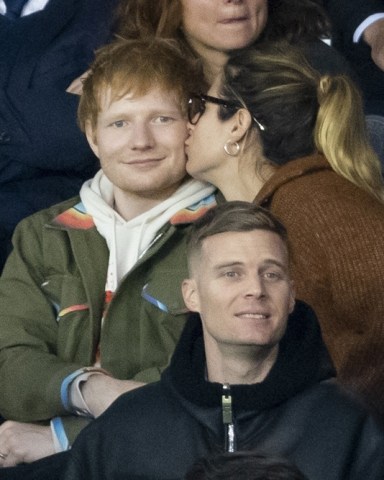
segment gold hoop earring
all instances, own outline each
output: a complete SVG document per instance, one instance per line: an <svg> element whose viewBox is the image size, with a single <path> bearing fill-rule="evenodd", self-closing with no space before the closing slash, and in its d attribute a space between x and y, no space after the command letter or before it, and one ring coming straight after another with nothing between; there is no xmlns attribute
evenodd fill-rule
<svg viewBox="0 0 384 480"><path fill-rule="evenodd" d="M227 141L223 147L226 154L234 157L238 155L240 151L240 146L238 142L233 142Z"/></svg>

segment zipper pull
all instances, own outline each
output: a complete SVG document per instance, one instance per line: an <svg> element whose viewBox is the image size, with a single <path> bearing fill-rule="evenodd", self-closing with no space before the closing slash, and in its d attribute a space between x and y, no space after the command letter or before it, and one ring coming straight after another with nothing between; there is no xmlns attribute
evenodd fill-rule
<svg viewBox="0 0 384 480"><path fill-rule="evenodd" d="M225 452L235 452L235 439L233 419L232 404L232 400L230 388L230 384L223 384L222 407L222 420L224 425L225 431Z"/></svg>

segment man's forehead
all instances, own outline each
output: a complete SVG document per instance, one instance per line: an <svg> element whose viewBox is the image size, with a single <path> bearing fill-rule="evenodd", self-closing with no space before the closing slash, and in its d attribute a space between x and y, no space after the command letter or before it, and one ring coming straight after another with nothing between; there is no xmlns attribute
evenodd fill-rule
<svg viewBox="0 0 384 480"><path fill-rule="evenodd" d="M232 261L237 261L242 262L246 259L252 259L256 260L264 258L278 258L287 262L288 258L288 252L285 243L277 233L271 231L259 229L242 232L225 232L216 234L206 238L202 244L202 250L212 259L222 259L231 257Z"/></svg>
<svg viewBox="0 0 384 480"><path fill-rule="evenodd" d="M133 103L142 103L150 101L155 101L159 104L163 103L163 104L168 106L172 105L173 107L181 110L180 101L175 91L165 89L155 85L148 87L150 88L142 89L134 86L130 87L125 86L117 89L109 85L101 88L99 94L99 104L100 110L106 110L113 104L123 99Z"/></svg>

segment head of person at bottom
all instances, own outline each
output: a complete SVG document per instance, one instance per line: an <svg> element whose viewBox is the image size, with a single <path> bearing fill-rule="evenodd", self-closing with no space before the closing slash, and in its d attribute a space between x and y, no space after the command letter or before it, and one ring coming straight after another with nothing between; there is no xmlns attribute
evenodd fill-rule
<svg viewBox="0 0 384 480"><path fill-rule="evenodd" d="M265 455L256 451L238 451L240 452L218 454L203 458L194 464L185 476L185 480L308 480L306 476L288 459L281 457Z"/></svg>
<svg viewBox="0 0 384 480"><path fill-rule="evenodd" d="M261 382L266 377L276 360L280 341L284 334L289 314L293 311L295 300L295 289L289 271L289 255L285 228L272 214L258 206L245 202L237 201L220 205L210 210L195 224L188 246L189 278L183 281L182 288L184 301L190 311L198 312L202 322L207 365L208 380L212 382L235 384L245 383L249 384Z"/></svg>
<svg viewBox="0 0 384 480"><path fill-rule="evenodd" d="M323 76L311 68L298 49L285 43L278 42L243 49L231 55L222 75L218 76L207 95L199 94L191 96L189 104L189 126L190 136L186 142L188 159L187 170L194 177L208 181L217 186L228 200L243 200L252 201L264 185L279 168L292 161L317 154L324 155L334 171L381 201L384 197L380 162L369 143L360 93L350 79L343 75Z"/></svg>
<svg viewBox="0 0 384 480"><path fill-rule="evenodd" d="M187 133L187 93L201 85L201 71L196 62L185 58L175 41L151 38L139 40L119 40L100 49L85 81L78 111L78 120L80 127L85 133L92 149L99 159L104 174L114 186L113 196L115 209L126 221L170 197L180 186L186 178L184 143ZM134 211L138 201L141 205Z"/></svg>

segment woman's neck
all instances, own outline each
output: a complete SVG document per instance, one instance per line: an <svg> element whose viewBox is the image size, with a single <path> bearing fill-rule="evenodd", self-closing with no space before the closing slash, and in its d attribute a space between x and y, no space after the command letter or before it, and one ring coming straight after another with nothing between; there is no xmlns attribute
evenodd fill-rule
<svg viewBox="0 0 384 480"><path fill-rule="evenodd" d="M212 85L217 77L221 75L224 66L227 60L227 55L224 59L220 57L221 52L216 52L218 54L215 59L210 61L204 58L203 59L203 63L204 75L207 81L208 85Z"/></svg>
<svg viewBox="0 0 384 480"><path fill-rule="evenodd" d="M223 172L212 182L221 192L227 201L240 200L250 202L254 201L255 198L268 179L272 176L275 171L274 167L267 163L264 163L261 168L257 171L254 158L252 163L248 163L242 162L236 166L236 171L228 172Z"/></svg>
<svg viewBox="0 0 384 480"><path fill-rule="evenodd" d="M260 190L263 184L256 179L252 183L249 178L242 179L238 177L224 182L217 182L216 185L227 201L232 201L239 200L243 201L252 202Z"/></svg>
<svg viewBox="0 0 384 480"><path fill-rule="evenodd" d="M221 74L222 70L228 59L228 54L222 51L220 51L189 38L187 40L190 45L194 51L202 60L203 64L204 72L208 85L212 85L216 77Z"/></svg>

